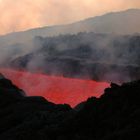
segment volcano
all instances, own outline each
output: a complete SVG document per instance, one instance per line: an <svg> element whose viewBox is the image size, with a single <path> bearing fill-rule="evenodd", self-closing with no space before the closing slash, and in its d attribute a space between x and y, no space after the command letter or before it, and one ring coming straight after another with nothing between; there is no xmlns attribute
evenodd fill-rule
<svg viewBox="0 0 140 140"><path fill-rule="evenodd" d="M73 107L77 105L79 103L86 100L87 99L92 96L99 97L103 92L105 88L109 87L109 83L103 82L98 82L90 80L85 80L69 78L60 77L44 75L45 74L33 73L8 69L0 69L0 72L3 73L5 77L11 79L14 84L25 91L26 92L28 96L42 96L46 98L48 100L57 104L68 104L72 106Z"/></svg>

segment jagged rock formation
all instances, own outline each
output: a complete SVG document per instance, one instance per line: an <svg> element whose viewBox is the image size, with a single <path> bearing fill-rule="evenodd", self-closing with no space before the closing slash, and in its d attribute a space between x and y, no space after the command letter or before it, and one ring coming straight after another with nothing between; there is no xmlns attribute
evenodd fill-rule
<svg viewBox="0 0 140 140"><path fill-rule="evenodd" d="M132 83L126 83L120 86L113 83L111 84L110 88L105 89L104 94L99 98L93 97L82 103L73 109L68 106L70 105L56 105L47 101L41 97L26 97L24 93L1 75L0 78L0 140L32 140L30 139L38 140L94 140L125 140L133 139L135 140L140 138L140 133L139 135L140 127L140 81L130 82Z"/></svg>
<svg viewBox="0 0 140 140"><path fill-rule="evenodd" d="M49 128L54 127L64 120L66 116L67 116L71 109L69 105L56 105L47 101L46 100L45 98L41 97L27 97L23 94L24 92L12 84L12 82L2 76L1 75L0 84L0 134L0 139L3 140L11 140L18 139L20 140L25 139L29 139L31 140L32 138L36 139L40 137L41 139L41 135L38 131L47 127Z"/></svg>

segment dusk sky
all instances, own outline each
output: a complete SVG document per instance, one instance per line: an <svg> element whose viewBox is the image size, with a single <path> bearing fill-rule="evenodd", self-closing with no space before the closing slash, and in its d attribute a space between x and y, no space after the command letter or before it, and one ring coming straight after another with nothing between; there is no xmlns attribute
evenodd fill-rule
<svg viewBox="0 0 140 140"><path fill-rule="evenodd" d="M94 16L101 15L108 12L115 11L119 11L132 8L140 8L140 1L138 0L86 0L0 0L0 34L4 34L10 32L24 30L37 27L43 26L47 26L59 24L64 24L69 23L83 19Z"/></svg>

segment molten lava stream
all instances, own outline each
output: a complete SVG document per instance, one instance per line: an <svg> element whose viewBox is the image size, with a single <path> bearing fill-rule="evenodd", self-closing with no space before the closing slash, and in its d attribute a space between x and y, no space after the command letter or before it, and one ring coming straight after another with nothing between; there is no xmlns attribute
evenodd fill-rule
<svg viewBox="0 0 140 140"><path fill-rule="evenodd" d="M12 80L13 83L25 91L27 95L32 96L42 96L46 98L48 100L57 104L62 104L66 103L71 105L73 107L79 103L86 100L88 98L92 96L94 96L98 97L103 93L104 89L108 87L110 83L91 81L93 80L84 80L68 78L61 77L49 76L41 74L37 74L28 72L25 72L7 69L0 69L0 72L5 75L5 77L11 80Z"/></svg>

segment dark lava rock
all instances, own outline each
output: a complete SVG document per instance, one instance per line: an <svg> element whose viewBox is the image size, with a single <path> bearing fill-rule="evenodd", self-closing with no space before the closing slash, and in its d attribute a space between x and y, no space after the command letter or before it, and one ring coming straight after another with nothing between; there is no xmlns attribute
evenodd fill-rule
<svg viewBox="0 0 140 140"><path fill-rule="evenodd" d="M128 140L132 140L140 139L140 81L136 81L119 85L112 83L110 87L106 89L103 95L99 98L93 97L84 102L79 104L76 108L72 109L69 105L57 105L53 103L49 102L42 97L27 97L20 92L22 91L15 86L10 81L6 79L2 76L0 76L0 139L3 140L41 140Z"/></svg>

